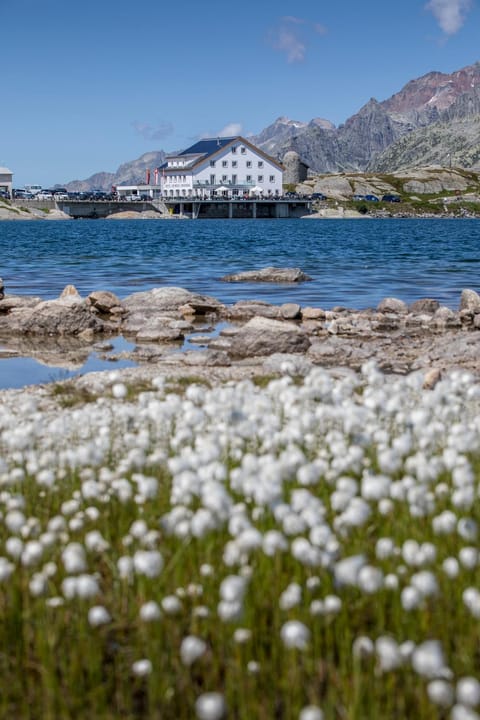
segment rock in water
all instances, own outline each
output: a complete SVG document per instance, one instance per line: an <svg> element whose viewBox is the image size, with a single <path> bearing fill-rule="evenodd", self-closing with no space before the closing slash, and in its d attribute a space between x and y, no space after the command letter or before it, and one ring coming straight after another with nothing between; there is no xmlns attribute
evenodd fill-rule
<svg viewBox="0 0 480 720"><path fill-rule="evenodd" d="M0 278L0 300L4 298L4 285L3 280L4 279Z"/></svg>
<svg viewBox="0 0 480 720"><path fill-rule="evenodd" d="M282 282L295 283L313 280L298 268L285 268L267 267L259 270L245 271L224 276L221 280L227 282Z"/></svg>

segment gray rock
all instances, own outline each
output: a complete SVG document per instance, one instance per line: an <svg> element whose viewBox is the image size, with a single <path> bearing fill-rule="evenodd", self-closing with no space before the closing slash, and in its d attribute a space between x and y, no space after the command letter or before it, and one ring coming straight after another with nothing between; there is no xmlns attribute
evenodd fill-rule
<svg viewBox="0 0 480 720"><path fill-rule="evenodd" d="M62 300L40 302L37 306L25 310L17 319L20 332L32 335L80 335L87 330L97 333L112 332L112 327L104 322L93 314L84 301L69 303Z"/></svg>
<svg viewBox="0 0 480 720"><path fill-rule="evenodd" d="M388 313L405 314L408 312L408 308L405 302L401 300L396 298L389 297L381 300L377 307L377 311L384 313Z"/></svg>
<svg viewBox="0 0 480 720"><path fill-rule="evenodd" d="M182 316L180 308L188 304L196 315L203 315L211 313L219 313L223 310L225 306L213 297L196 294L182 288L174 287L163 287L144 292L135 293L127 297L123 301L124 307L130 312L140 311L154 314L159 312L173 316Z"/></svg>
<svg viewBox="0 0 480 720"><path fill-rule="evenodd" d="M310 345L310 341L307 335L294 324L262 317L254 317L245 324L230 340L229 354L234 357L249 357L267 355L271 355L275 353L301 353L306 351Z"/></svg>
<svg viewBox="0 0 480 720"><path fill-rule="evenodd" d="M227 310L228 317L233 320L242 320L249 319L256 316L269 317L267 318L280 319L281 317L281 312L279 307L263 301L254 300L252 301L240 301L236 303Z"/></svg>
<svg viewBox="0 0 480 720"><path fill-rule="evenodd" d="M281 316L285 319L290 320L297 319L301 317L301 305L294 303L285 303L280 306L280 310Z"/></svg>
<svg viewBox="0 0 480 720"><path fill-rule="evenodd" d="M220 279L226 282L270 282L295 283L307 281L312 279L304 273L298 268L287 268L267 267L259 270L245 271L225 276Z"/></svg>
<svg viewBox="0 0 480 720"><path fill-rule="evenodd" d="M435 313L440 307L440 303L434 299L424 298L413 302L409 305L408 309L410 313L425 314L423 313L431 314Z"/></svg>
<svg viewBox="0 0 480 720"><path fill-rule="evenodd" d="M464 289L461 294L460 307L460 311L465 310L471 311L476 314L480 312L480 297L477 292L471 289Z"/></svg>
<svg viewBox="0 0 480 720"><path fill-rule="evenodd" d="M0 278L0 299L1 301L4 297L4 283L2 278Z"/></svg>
<svg viewBox="0 0 480 720"><path fill-rule="evenodd" d="M95 291L90 293L86 300L95 310L102 314L120 314L127 311L122 306L120 299L113 293L108 291Z"/></svg>

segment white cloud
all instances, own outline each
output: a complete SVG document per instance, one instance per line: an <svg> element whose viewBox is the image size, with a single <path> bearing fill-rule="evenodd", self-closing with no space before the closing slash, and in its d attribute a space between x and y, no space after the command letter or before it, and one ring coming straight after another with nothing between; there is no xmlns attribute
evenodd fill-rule
<svg viewBox="0 0 480 720"><path fill-rule="evenodd" d="M220 130L217 134L220 137L229 137L233 136L242 135L242 123L229 123Z"/></svg>
<svg viewBox="0 0 480 720"><path fill-rule="evenodd" d="M280 52L284 53L289 64L303 62L306 56L307 48L305 37L313 34L322 35L326 34L327 30L321 23L312 23L296 16L285 16L279 19L278 25L270 30L268 36L268 42L271 47Z"/></svg>
<svg viewBox="0 0 480 720"><path fill-rule="evenodd" d="M430 10L438 22L441 28L445 34L450 35L455 34L461 28L465 21L466 15L471 6L471 0L430 0L425 7Z"/></svg>

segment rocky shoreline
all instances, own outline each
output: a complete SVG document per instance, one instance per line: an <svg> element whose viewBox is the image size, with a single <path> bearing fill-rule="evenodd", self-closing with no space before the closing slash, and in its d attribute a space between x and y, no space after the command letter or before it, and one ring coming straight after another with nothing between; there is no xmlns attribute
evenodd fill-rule
<svg viewBox="0 0 480 720"><path fill-rule="evenodd" d="M178 376L198 376L219 380L286 374L304 376L317 365L333 372L359 371L366 362L374 362L385 373L404 374L419 371L432 378L454 369L464 369L480 377L480 297L474 290L466 289L462 292L456 312L432 299L421 299L409 305L398 299L385 297L375 308L361 310L339 307L327 310L317 307L302 307L294 302L276 305L258 300L240 301L227 306L215 298L174 287L163 287L132 294L122 300L109 291L95 291L83 299L71 284L58 299L45 301L34 297L5 295L0 301L0 333L1 357L32 357L47 365L80 368L91 352L104 353L115 369L115 360L132 360L138 367L117 371L130 378L150 378L162 373ZM132 350L111 354L111 338L122 336L133 344ZM80 384L98 383L109 373L97 373L75 380Z"/></svg>

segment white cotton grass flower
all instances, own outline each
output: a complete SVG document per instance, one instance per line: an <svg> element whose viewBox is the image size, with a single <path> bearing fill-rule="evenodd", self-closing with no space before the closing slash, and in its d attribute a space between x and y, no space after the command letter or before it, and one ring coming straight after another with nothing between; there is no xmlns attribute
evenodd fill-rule
<svg viewBox="0 0 480 720"><path fill-rule="evenodd" d="M279 607L283 610L288 610L299 605L302 599L302 590L301 586L297 583L291 583L281 594L279 600Z"/></svg>
<svg viewBox="0 0 480 720"><path fill-rule="evenodd" d="M99 530L93 530L86 533L84 541L86 549L93 552L102 553L106 551L109 547L109 543L104 539Z"/></svg>
<svg viewBox="0 0 480 720"><path fill-rule="evenodd" d="M161 619L162 613L160 608L157 602L153 601L148 601L142 605L140 609L139 614L140 619L144 622L154 622Z"/></svg>
<svg viewBox="0 0 480 720"><path fill-rule="evenodd" d="M95 596L99 594L99 588L97 579L94 576L86 574L82 574L77 576L69 576L63 579L61 587L64 598L71 599L77 597L83 599L87 599Z"/></svg>
<svg viewBox="0 0 480 720"><path fill-rule="evenodd" d="M456 698L459 703L469 707L477 707L480 703L480 683L476 678L467 676L459 679L456 686Z"/></svg>
<svg viewBox="0 0 480 720"><path fill-rule="evenodd" d="M77 574L85 572L87 568L86 555L84 546L77 542L70 542L64 549L62 553L62 560L65 570L69 574Z"/></svg>
<svg viewBox="0 0 480 720"><path fill-rule="evenodd" d="M251 675L257 675L260 671L261 667L259 662L254 660L250 660L247 664L247 672Z"/></svg>
<svg viewBox="0 0 480 720"><path fill-rule="evenodd" d="M34 597L38 597L45 594L48 585L48 581L43 573L34 573L31 578L29 582L29 588L30 594Z"/></svg>
<svg viewBox="0 0 480 720"><path fill-rule="evenodd" d="M199 696L195 702L195 709L197 720L221 720L225 717L227 708L223 694L216 692L206 692Z"/></svg>
<svg viewBox="0 0 480 720"><path fill-rule="evenodd" d="M476 521L471 518L461 518L458 522L457 529L458 533L462 539L472 542L476 541L478 536L478 525Z"/></svg>
<svg viewBox="0 0 480 720"><path fill-rule="evenodd" d="M400 599L401 597L401 603L404 610L409 611L415 610L422 606L423 600L422 594L420 592L416 587L408 586L402 589Z"/></svg>
<svg viewBox="0 0 480 720"><path fill-rule="evenodd" d="M134 564L133 559L129 556L121 556L117 561L117 568L120 578L125 580L129 580L133 579L134 571Z"/></svg>
<svg viewBox="0 0 480 720"><path fill-rule="evenodd" d="M451 683L443 679L436 679L430 681L427 686L427 694L431 702L441 708L448 708L452 706L455 698L455 693Z"/></svg>
<svg viewBox="0 0 480 720"><path fill-rule="evenodd" d="M422 597L430 597L438 594L439 588L435 575L431 571L423 570L416 573L412 576L410 581L412 586L420 593Z"/></svg>
<svg viewBox="0 0 480 720"><path fill-rule="evenodd" d="M161 606L163 611L168 615L176 615L182 612L183 606L181 600L175 595L166 595L161 601Z"/></svg>
<svg viewBox="0 0 480 720"><path fill-rule="evenodd" d="M367 594L374 594L383 588L384 582L384 577L383 573L380 569L370 565L366 565L359 569L357 577L357 587L363 592Z"/></svg>
<svg viewBox="0 0 480 720"><path fill-rule="evenodd" d="M479 553L477 548L469 546L470 547L464 547L459 550L458 556L460 563L465 569L472 570L476 568L478 564Z"/></svg>
<svg viewBox="0 0 480 720"><path fill-rule="evenodd" d="M180 655L182 663L186 666L190 666L197 660L203 656L207 648L206 642L196 636L191 635L184 638L182 641L180 649Z"/></svg>
<svg viewBox="0 0 480 720"><path fill-rule="evenodd" d="M367 636L359 636L353 641L352 648L352 654L356 660L360 660L368 658L372 656L375 651L375 647L373 641Z"/></svg>
<svg viewBox="0 0 480 720"><path fill-rule="evenodd" d="M296 620L292 620L286 622L282 627L280 633L283 644L289 648L294 648L300 650L305 650L309 644L310 638L310 630L301 622Z"/></svg>
<svg viewBox="0 0 480 720"><path fill-rule="evenodd" d="M411 660L413 669L420 675L427 678L433 678L441 676L445 668L445 661L443 651L440 642L436 640L427 640L416 647L412 654Z"/></svg>
<svg viewBox="0 0 480 720"><path fill-rule="evenodd" d="M21 556L23 549L24 543L20 537L14 536L10 536L5 543L5 550L8 555L15 560L18 560Z"/></svg>
<svg viewBox="0 0 480 720"><path fill-rule="evenodd" d="M480 715L471 708L461 704L457 703L452 707L450 715L450 720L480 720Z"/></svg>
<svg viewBox="0 0 480 720"><path fill-rule="evenodd" d="M457 558L451 557L447 557L442 564L442 568L445 574L451 579L458 577L460 570L460 566Z"/></svg>
<svg viewBox="0 0 480 720"><path fill-rule="evenodd" d="M127 387L123 383L117 382L119 383L115 383L112 387L112 394L115 399L121 400L125 399L128 393Z"/></svg>
<svg viewBox="0 0 480 720"><path fill-rule="evenodd" d="M236 643L241 645L246 643L252 638L252 633L250 629L244 628L237 628L233 634L233 638Z"/></svg>
<svg viewBox="0 0 480 720"><path fill-rule="evenodd" d="M387 636L380 636L375 642L375 648L379 669L383 672L389 672L396 669L402 665L403 661L399 645L394 638Z"/></svg>
<svg viewBox="0 0 480 720"><path fill-rule="evenodd" d="M158 577L163 569L163 558L160 552L155 550L137 550L133 557L133 563L135 571L140 575L150 578Z"/></svg>
<svg viewBox="0 0 480 720"><path fill-rule="evenodd" d="M99 605L90 607L88 613L88 621L91 627L96 627L107 624L111 621L111 617L107 609L104 606Z"/></svg>
<svg viewBox="0 0 480 720"><path fill-rule="evenodd" d="M43 556L44 548L40 542L36 540L31 540L24 544L20 560L22 565L26 567L30 567L38 564Z"/></svg>
<svg viewBox="0 0 480 720"><path fill-rule="evenodd" d="M359 555L350 556L336 562L334 569L334 576L335 582L339 587L348 585L355 586L357 583L358 574L361 568L366 565L367 561L366 556L362 554L357 554Z"/></svg>
<svg viewBox="0 0 480 720"><path fill-rule="evenodd" d="M477 588L469 587L464 590L462 594L462 599L464 604L468 609L473 617L480 620L480 592Z"/></svg>
<svg viewBox="0 0 480 720"><path fill-rule="evenodd" d="M136 661L132 664L131 669L133 675L137 677L145 677L151 674L152 670L152 662L148 659L144 658Z"/></svg>
<svg viewBox="0 0 480 720"><path fill-rule="evenodd" d="M314 705L308 705L303 708L300 712L298 720L324 720L324 715L321 709Z"/></svg>

